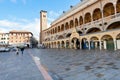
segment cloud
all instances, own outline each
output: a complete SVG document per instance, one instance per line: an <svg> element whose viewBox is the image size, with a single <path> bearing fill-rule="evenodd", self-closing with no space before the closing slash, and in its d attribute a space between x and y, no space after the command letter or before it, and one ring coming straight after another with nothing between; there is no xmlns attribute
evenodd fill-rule
<svg viewBox="0 0 120 80"><path fill-rule="evenodd" d="M24 30L32 32L37 39L39 39L39 31L40 33L39 25L39 21L40 23L39 18L36 18L32 21L30 21L26 19L21 19L20 21L20 19L15 21L7 20L0 20L0 24L1 28L0 26L0 32L2 29L2 32L8 32L12 30Z"/></svg>
<svg viewBox="0 0 120 80"><path fill-rule="evenodd" d="M37 39L39 39L40 27L40 19L38 18L34 18L33 20L23 19L25 18L21 19L17 18L12 16L13 17L9 17L9 19L6 19L0 20L0 32L2 29L2 32L8 32L12 30L26 30L32 32ZM58 19L58 17L60 14L60 12L56 13L58 12L50 11L48 14L48 24L50 27L51 22L55 20L57 17Z"/></svg>
<svg viewBox="0 0 120 80"><path fill-rule="evenodd" d="M23 29L26 30L28 30L32 32L37 39L39 39L40 28L40 24L39 21L40 23L39 18L35 18L34 21L27 24L25 26Z"/></svg>
<svg viewBox="0 0 120 80"><path fill-rule="evenodd" d="M19 26L21 24L7 20L0 20L0 26L12 28L14 26Z"/></svg>

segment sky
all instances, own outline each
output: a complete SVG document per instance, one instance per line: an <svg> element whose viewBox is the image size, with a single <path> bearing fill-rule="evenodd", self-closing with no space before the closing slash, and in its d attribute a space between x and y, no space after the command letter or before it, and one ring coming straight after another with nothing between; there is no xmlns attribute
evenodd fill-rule
<svg viewBox="0 0 120 80"><path fill-rule="evenodd" d="M39 39L40 27L40 11L43 10L47 11L48 22L48 26L49 26L51 22L58 18L62 13L64 11L66 11L70 9L70 5L74 5L73 6L79 3L81 1L79 0L0 0L0 32L8 32L12 30L23 30L32 32L35 38Z"/></svg>

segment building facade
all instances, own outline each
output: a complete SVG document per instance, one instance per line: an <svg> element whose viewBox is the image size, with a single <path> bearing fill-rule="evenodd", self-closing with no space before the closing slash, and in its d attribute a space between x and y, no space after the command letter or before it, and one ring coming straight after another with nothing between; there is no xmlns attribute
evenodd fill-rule
<svg viewBox="0 0 120 80"><path fill-rule="evenodd" d="M9 33L0 33L0 45L8 45L9 43Z"/></svg>
<svg viewBox="0 0 120 80"><path fill-rule="evenodd" d="M41 24L41 26L46 28L42 32L41 42L47 47L50 48L65 48L84 49L98 49L103 50L101 49L115 50L120 49L120 0L81 0L83 1L74 6L69 10L65 12L57 19L51 23L51 27L47 29L45 26L45 24Z"/></svg>
<svg viewBox="0 0 120 80"><path fill-rule="evenodd" d="M10 31L9 34L9 44L12 45L25 44L26 44L30 45L30 37L34 35L30 32L26 31L20 31L12 30L14 31Z"/></svg>

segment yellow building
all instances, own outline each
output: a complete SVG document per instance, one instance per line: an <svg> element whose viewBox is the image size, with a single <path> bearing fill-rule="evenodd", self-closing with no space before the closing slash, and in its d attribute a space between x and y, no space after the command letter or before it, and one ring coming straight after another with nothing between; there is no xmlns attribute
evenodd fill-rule
<svg viewBox="0 0 120 80"><path fill-rule="evenodd" d="M71 7L71 9L65 12L57 19L51 23L51 27L49 28L47 28L46 23L45 25L46 21L47 12L45 11L41 11L42 17L40 18L41 22L41 35L42 35L41 39L41 43L45 45L46 47L51 48L65 48L84 49L102 49L115 50L120 49L120 0L83 0L83 1L79 3L73 7ZM45 24L44 22L45 20Z"/></svg>
<svg viewBox="0 0 120 80"><path fill-rule="evenodd" d="M12 45L22 44L26 44L30 45L30 38L33 34L30 32L26 31L22 31L12 30L14 31L10 31L9 34L9 44Z"/></svg>

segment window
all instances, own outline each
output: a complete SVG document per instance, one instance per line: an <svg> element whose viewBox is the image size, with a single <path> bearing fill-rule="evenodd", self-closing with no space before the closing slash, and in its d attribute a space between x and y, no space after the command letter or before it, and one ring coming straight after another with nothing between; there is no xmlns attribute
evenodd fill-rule
<svg viewBox="0 0 120 80"><path fill-rule="evenodd" d="M43 15L43 17L46 17L46 15Z"/></svg>

